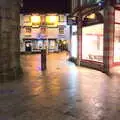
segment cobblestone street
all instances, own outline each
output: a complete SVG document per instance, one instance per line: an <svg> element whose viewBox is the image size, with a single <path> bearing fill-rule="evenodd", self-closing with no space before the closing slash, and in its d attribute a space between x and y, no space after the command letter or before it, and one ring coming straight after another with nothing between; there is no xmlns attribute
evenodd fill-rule
<svg viewBox="0 0 120 120"><path fill-rule="evenodd" d="M0 120L120 120L120 78L119 74L114 75L110 77L103 73L99 71L94 70L83 67L76 67L72 62L67 61L67 57L66 53L54 53L47 56L47 70L42 72L41 69L40 58L40 54L35 54L21 55L21 65L23 69L23 75L20 80L4 83L0 83Z"/></svg>

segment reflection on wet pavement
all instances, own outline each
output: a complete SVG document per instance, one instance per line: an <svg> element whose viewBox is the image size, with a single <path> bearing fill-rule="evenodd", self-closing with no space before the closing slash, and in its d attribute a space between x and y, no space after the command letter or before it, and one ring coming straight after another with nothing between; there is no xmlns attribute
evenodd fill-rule
<svg viewBox="0 0 120 120"><path fill-rule="evenodd" d="M39 54L31 55L21 55L21 63L24 73L22 80L17 80L12 82L0 84L0 120L120 120L120 81L119 77L113 76L114 77L109 77L103 73L99 71L94 70L82 67L78 67L71 63L67 61L66 53L54 53L47 56L47 71L41 71L41 67L40 56Z"/></svg>

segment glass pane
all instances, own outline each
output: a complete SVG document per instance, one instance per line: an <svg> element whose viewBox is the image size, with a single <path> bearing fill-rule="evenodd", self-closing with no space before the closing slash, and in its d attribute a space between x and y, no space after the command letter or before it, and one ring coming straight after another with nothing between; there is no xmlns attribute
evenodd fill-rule
<svg viewBox="0 0 120 120"><path fill-rule="evenodd" d="M103 24L96 24L98 25L87 26L89 27L84 27L82 30L82 59L95 61L99 62L103 62Z"/></svg>
<svg viewBox="0 0 120 120"><path fill-rule="evenodd" d="M114 62L120 62L120 24L115 24L115 29L114 42Z"/></svg>

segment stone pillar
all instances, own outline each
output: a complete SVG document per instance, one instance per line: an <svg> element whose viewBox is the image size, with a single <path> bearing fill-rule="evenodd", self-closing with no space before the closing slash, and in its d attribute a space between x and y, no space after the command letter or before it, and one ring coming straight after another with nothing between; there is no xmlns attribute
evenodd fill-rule
<svg viewBox="0 0 120 120"><path fill-rule="evenodd" d="M111 69L113 64L114 50L114 16L115 18L114 13L114 8L108 4L104 9L105 22L104 23L104 60L103 58L104 66L104 72L108 74L110 73L110 67Z"/></svg>
<svg viewBox="0 0 120 120"><path fill-rule="evenodd" d="M2 0L4 1L0 1L0 81L9 80L11 79L12 80L17 77L20 71L20 51L19 34L19 28L20 24L19 20L20 20L19 16L20 12L20 0Z"/></svg>
<svg viewBox="0 0 120 120"><path fill-rule="evenodd" d="M82 56L82 24L81 20L82 22L82 18L79 12L77 22L77 38L78 42L77 51L78 49L77 58L77 65L80 65L80 63Z"/></svg>

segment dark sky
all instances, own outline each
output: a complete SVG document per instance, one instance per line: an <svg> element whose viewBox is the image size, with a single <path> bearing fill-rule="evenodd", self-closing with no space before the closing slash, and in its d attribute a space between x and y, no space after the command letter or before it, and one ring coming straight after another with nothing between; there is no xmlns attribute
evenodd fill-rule
<svg viewBox="0 0 120 120"><path fill-rule="evenodd" d="M48 13L56 12L59 13L65 13L69 12L70 8L70 7L69 3L70 5L70 0L23 0L23 10L22 8L21 12L33 12Z"/></svg>

